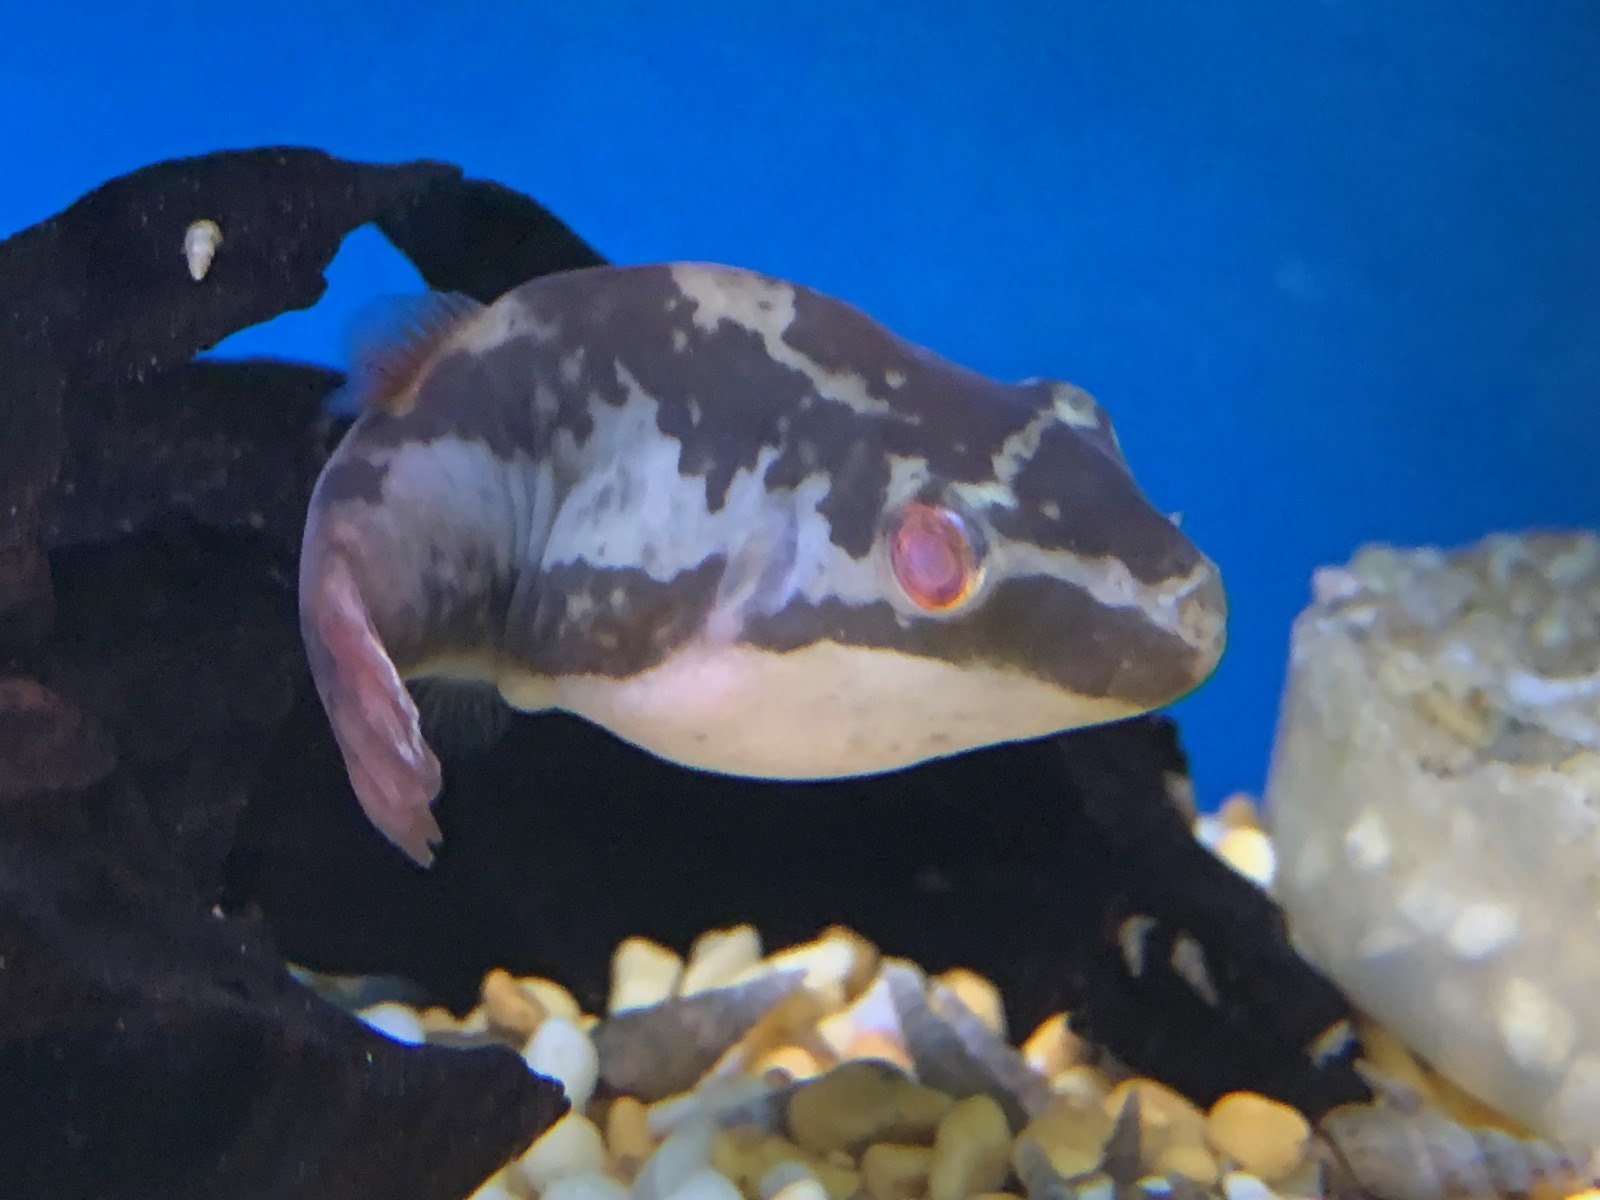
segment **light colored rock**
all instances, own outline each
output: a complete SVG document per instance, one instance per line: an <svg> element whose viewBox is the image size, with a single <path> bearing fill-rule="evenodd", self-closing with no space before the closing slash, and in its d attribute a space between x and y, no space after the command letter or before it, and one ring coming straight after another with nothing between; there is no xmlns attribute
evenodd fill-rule
<svg viewBox="0 0 1600 1200"><path fill-rule="evenodd" d="M429 1043L460 1048L467 1048L504 1043L505 1037L491 1027L485 1007L480 1005L459 1018L442 1006L430 1006L416 1013Z"/></svg>
<svg viewBox="0 0 1600 1200"><path fill-rule="evenodd" d="M683 970L682 958L669 948L643 937L630 937L620 942L613 952L611 966L611 982L607 1007L608 1013L614 1014L657 1004L673 994Z"/></svg>
<svg viewBox="0 0 1600 1200"><path fill-rule="evenodd" d="M1234 1092L1219 1098L1207 1115L1207 1139L1210 1146L1240 1169L1273 1184L1289 1177L1300 1168L1309 1151L1310 1125L1297 1109L1267 1097L1247 1092Z"/></svg>
<svg viewBox="0 0 1600 1200"><path fill-rule="evenodd" d="M623 1184L603 1173L585 1171L562 1177L551 1184L541 1195L541 1200L630 1200L629 1190Z"/></svg>
<svg viewBox="0 0 1600 1200"><path fill-rule="evenodd" d="M1288 681L1264 800L1280 864L1274 886L1298 948L1361 1007L1468 1092L1546 1136L1592 1153L1600 1149L1600 1101L1572 1082L1582 1062L1600 1062L1600 1008L1592 1000L1600 974L1600 675L1600 536L1553 534L1492 537L1454 552L1367 547L1345 568L1318 571L1313 602L1294 623Z"/></svg>
<svg viewBox="0 0 1600 1200"><path fill-rule="evenodd" d="M509 1170L517 1176L525 1187L542 1193L560 1178L581 1173L603 1173L606 1159L604 1143L598 1128L583 1115L570 1111L531 1145Z"/></svg>
<svg viewBox="0 0 1600 1200"><path fill-rule="evenodd" d="M694 1172L669 1194L667 1200L745 1200L740 1190L719 1172L707 1167Z"/></svg>
<svg viewBox="0 0 1600 1200"><path fill-rule="evenodd" d="M664 1200L710 1165L711 1153L715 1131L710 1122L701 1121L683 1126L664 1139L637 1173L633 1188L633 1200Z"/></svg>
<svg viewBox="0 0 1600 1200"><path fill-rule="evenodd" d="M852 1166L847 1167L837 1154L826 1159L811 1159L808 1164L813 1175L822 1186L829 1200L859 1200L861 1193L861 1181L859 1171Z"/></svg>
<svg viewBox="0 0 1600 1200"><path fill-rule="evenodd" d="M420 1018L414 1010L402 1004L394 1002L383 1002L361 1010L358 1015L369 1027L402 1044L417 1045L425 1041L425 1034Z"/></svg>
<svg viewBox="0 0 1600 1200"><path fill-rule="evenodd" d="M1271 890L1276 874L1276 851L1270 838L1263 830L1252 828L1234 828L1226 831L1216 846L1216 854L1233 869L1265 890Z"/></svg>
<svg viewBox="0 0 1600 1200"><path fill-rule="evenodd" d="M972 1194L997 1188L1006 1180L1011 1139L1007 1120L998 1103L988 1096L976 1095L961 1101L941 1119L936 1135L929 1179L929 1200L963 1200Z"/></svg>
<svg viewBox="0 0 1600 1200"><path fill-rule="evenodd" d="M760 1180L757 1189L758 1200L828 1200L828 1193L818 1178L805 1164L792 1160L776 1163Z"/></svg>
<svg viewBox="0 0 1600 1200"><path fill-rule="evenodd" d="M1246 1173L1237 1171L1226 1174L1221 1182L1225 1200L1275 1200L1273 1192L1262 1180Z"/></svg>
<svg viewBox="0 0 1600 1200"><path fill-rule="evenodd" d="M991 981L968 969L954 968L934 977L934 982L950 990L960 1002L992 1032L998 1037L1007 1038L1007 1032L1003 1001L998 989Z"/></svg>
<svg viewBox="0 0 1600 1200"><path fill-rule="evenodd" d="M825 997L831 1006L841 1005L865 988L870 981L879 957L877 948L854 931L841 927L830 927L814 941L790 947L772 954L739 974L734 982L742 982L772 971L802 971L804 987Z"/></svg>
<svg viewBox="0 0 1600 1200"><path fill-rule="evenodd" d="M788 1129L797 1145L815 1155L841 1150L854 1154L875 1141L931 1142L940 1121L955 1102L946 1094L913 1082L895 1067L865 1059L843 1063L826 1074L797 1087L789 1098L787 1114Z"/></svg>
<svg viewBox="0 0 1600 1200"><path fill-rule="evenodd" d="M877 1058L910 1071L913 1065L889 982L880 971L853 1001L842 1008L825 1016L817 1025L818 1034L836 1059Z"/></svg>
<svg viewBox="0 0 1600 1200"><path fill-rule="evenodd" d="M574 1110L581 1111L586 1107L595 1089L599 1068L597 1052L589 1036L565 1018L549 1017L539 1024L524 1052L523 1058L531 1070L561 1081Z"/></svg>
<svg viewBox="0 0 1600 1200"><path fill-rule="evenodd" d="M677 985L678 994L688 995L729 984L762 959L762 945L760 935L752 925L742 925L727 929L709 931L700 935L691 947L687 962Z"/></svg>
<svg viewBox="0 0 1600 1200"><path fill-rule="evenodd" d="M519 1200L507 1184L502 1175L497 1174L472 1193L468 1200ZM570 1200L582 1200L582 1198L570 1198Z"/></svg>
<svg viewBox="0 0 1600 1200"><path fill-rule="evenodd" d="M763 1076L706 1081L690 1091L655 1103L648 1108L649 1131L656 1137L665 1137L687 1123L708 1122L717 1127L748 1126L775 1133L782 1125L787 1092L785 1088Z"/></svg>

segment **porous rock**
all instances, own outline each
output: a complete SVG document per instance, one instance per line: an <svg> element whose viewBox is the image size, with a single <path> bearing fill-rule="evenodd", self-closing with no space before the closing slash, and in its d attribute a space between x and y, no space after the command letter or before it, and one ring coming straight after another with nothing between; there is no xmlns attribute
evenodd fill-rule
<svg viewBox="0 0 1600 1200"><path fill-rule="evenodd" d="M1600 534L1545 530L1497 535L1455 549L1366 546L1347 566L1319 571L1313 601L1295 622L1287 694L1267 790L1267 809L1282 866L1275 884L1303 952L1347 989L1358 1004L1465 1090L1540 1133L1591 1153L1600 1152L1600 1012L1593 1002L1600 973L1600 852Z"/></svg>

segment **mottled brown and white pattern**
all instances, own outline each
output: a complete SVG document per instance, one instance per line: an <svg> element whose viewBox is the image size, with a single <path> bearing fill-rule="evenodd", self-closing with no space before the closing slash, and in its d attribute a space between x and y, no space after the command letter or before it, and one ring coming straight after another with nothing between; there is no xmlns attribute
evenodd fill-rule
<svg viewBox="0 0 1600 1200"><path fill-rule="evenodd" d="M1224 645L1225 607L1217 569L1139 491L1104 413L1082 390L1045 380L997 383L899 338L855 308L803 287L725 266L681 264L589 269L539 278L484 307L453 299L387 377L356 378L366 408L326 468L310 507L302 566L302 618L311 665L362 803L377 826L421 863L440 837L430 811L441 773L401 679L438 675L491 682L514 707L569 709L674 762L757 777L820 778L890 770L944 754L1128 716L1178 699L1209 675ZM954 516L982 561L970 597L948 612L920 608L887 565L885 535L911 501Z"/></svg>

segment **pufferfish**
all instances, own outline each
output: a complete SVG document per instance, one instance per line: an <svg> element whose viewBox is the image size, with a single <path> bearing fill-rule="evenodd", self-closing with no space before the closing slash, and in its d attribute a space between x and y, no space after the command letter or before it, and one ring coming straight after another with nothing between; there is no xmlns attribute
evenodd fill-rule
<svg viewBox="0 0 1600 1200"><path fill-rule="evenodd" d="M348 384L360 413L322 471L310 501L299 574L301 625L311 671L360 805L378 830L419 864L430 864L443 837L432 810L443 779L418 696L486 696L499 712L566 710L671 763L757 779L810 780L877 774L981 747L1127 718L1176 701L1210 676L1225 646L1226 606L1218 569L1139 489L1104 410L1082 389L1048 380L999 383L895 335L858 308L805 287L727 265L674 263L586 268L536 278L485 305L458 295L429 295L403 332L359 351ZM492 708L470 703L457 709L492 723Z"/></svg>

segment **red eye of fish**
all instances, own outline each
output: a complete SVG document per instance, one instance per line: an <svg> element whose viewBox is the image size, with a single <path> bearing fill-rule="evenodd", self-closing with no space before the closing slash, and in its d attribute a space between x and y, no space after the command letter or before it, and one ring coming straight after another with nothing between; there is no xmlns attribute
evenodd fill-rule
<svg viewBox="0 0 1600 1200"><path fill-rule="evenodd" d="M911 602L930 612L950 611L971 596L981 576L977 553L966 525L958 515L946 508L914 500L903 508L889 539L889 559L897 581Z"/></svg>

